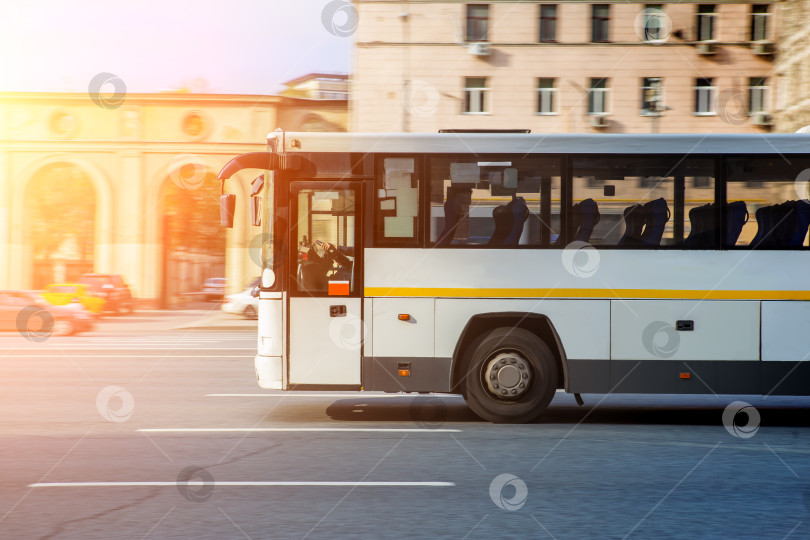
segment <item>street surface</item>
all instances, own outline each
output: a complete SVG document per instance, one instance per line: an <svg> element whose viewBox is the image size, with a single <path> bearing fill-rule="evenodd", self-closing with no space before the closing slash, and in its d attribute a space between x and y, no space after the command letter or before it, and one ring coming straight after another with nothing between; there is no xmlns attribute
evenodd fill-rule
<svg viewBox="0 0 810 540"><path fill-rule="evenodd" d="M460 397L393 395L324 392L286 393L260 390L253 379L254 331L248 328L147 330L122 318L87 336L33 342L11 334L0 336L0 538L499 538L736 538L771 539L810 538L810 399L751 396L584 396L586 406L578 407L570 395L558 393L542 420L530 425L494 425L477 420ZM723 423L723 410L736 399L751 404L751 422Z"/></svg>

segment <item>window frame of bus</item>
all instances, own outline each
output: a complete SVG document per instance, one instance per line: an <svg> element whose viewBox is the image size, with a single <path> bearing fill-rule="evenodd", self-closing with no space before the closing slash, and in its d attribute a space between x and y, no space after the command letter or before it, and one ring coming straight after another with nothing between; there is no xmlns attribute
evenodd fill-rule
<svg viewBox="0 0 810 540"><path fill-rule="evenodd" d="M433 179L431 175L431 159L452 159L457 158L464 162L468 162L474 160L480 162L500 162L535 159L540 160L558 160L560 189L559 214L559 234L561 238L564 233L570 198L570 188L566 186L566 174L571 175L568 167L569 155L558 153L545 153L511 154L439 153L425 155L424 164L424 214L422 220L424 228L425 245L432 248L453 249L563 249L566 245L559 245L549 239L548 246L541 243L531 244L520 244L509 246L494 246L486 244L455 244L449 243L440 247L436 241L431 240L432 205L431 194L431 187ZM549 224L549 235L554 232ZM550 212L553 216L553 198Z"/></svg>
<svg viewBox="0 0 810 540"><path fill-rule="evenodd" d="M430 195L425 190L427 184L424 166L426 162L424 154L410 154L380 153L374 155L374 176L372 184L372 193L370 198L372 206L370 224L373 247L419 247L423 245L422 240L425 236L425 228L426 195ZM385 175L385 160L390 158L395 159L414 159L414 169L413 176L416 180L417 200L417 215L414 220L414 233L412 237L385 237L384 232L384 214L379 204L378 189L384 189ZM368 217L368 211L364 214Z"/></svg>

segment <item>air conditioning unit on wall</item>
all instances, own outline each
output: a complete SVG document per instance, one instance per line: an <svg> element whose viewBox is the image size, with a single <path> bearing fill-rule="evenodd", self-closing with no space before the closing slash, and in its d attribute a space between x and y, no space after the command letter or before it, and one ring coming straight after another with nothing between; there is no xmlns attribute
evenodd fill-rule
<svg viewBox="0 0 810 540"><path fill-rule="evenodd" d="M752 113L752 124L758 126L773 126L773 119L771 114L763 112Z"/></svg>
<svg viewBox="0 0 810 540"><path fill-rule="evenodd" d="M751 47L754 54L762 56L766 56L773 55L775 51L775 47L774 43L766 40L760 41L752 42Z"/></svg>
<svg viewBox="0 0 810 540"><path fill-rule="evenodd" d="M485 42L474 42L469 44L468 50L471 55L478 56L488 56L490 53L490 44Z"/></svg>
<svg viewBox="0 0 810 540"><path fill-rule="evenodd" d="M710 41L703 41L697 43L697 50L698 54L703 55L711 55L715 54L717 50L717 46L716 42Z"/></svg>
<svg viewBox="0 0 810 540"><path fill-rule="evenodd" d="M589 117L591 126L597 128L604 128L610 126L610 119L605 115L592 115Z"/></svg>

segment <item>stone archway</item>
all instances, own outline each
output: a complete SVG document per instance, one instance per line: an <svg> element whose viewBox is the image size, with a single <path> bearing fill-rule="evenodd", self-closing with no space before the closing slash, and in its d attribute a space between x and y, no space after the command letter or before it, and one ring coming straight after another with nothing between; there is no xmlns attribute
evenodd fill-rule
<svg viewBox="0 0 810 540"><path fill-rule="evenodd" d="M188 298L187 294L201 291L205 280L212 277L225 277L226 249L226 232L219 222L219 190L215 175L198 164L191 162L179 166L161 185L159 197L160 219L159 224L162 243L162 277L159 293L159 302L163 308L183 302Z"/></svg>
<svg viewBox="0 0 810 540"><path fill-rule="evenodd" d="M25 211L24 241L29 251L29 286L39 290L49 283L76 281L82 274L94 271L96 256L96 217L97 203L96 190L91 176L80 166L67 162L53 162L39 168L31 177L25 188L23 205Z"/></svg>

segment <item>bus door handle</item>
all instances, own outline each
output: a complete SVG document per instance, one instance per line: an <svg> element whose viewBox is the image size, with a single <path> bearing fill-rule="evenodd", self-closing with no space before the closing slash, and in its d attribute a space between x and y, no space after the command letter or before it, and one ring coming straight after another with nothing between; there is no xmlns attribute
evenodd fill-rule
<svg viewBox="0 0 810 540"><path fill-rule="evenodd" d="M694 320L677 320L676 323L676 331L694 331Z"/></svg>
<svg viewBox="0 0 810 540"><path fill-rule="evenodd" d="M330 305L330 317L342 317L346 316L346 305Z"/></svg>

